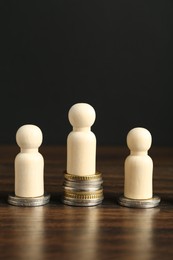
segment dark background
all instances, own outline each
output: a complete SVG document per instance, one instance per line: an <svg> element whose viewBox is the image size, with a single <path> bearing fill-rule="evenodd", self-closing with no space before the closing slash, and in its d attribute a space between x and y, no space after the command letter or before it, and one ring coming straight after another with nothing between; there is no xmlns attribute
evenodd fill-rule
<svg viewBox="0 0 173 260"><path fill-rule="evenodd" d="M172 106L173 92L173 1L169 0L137 0L133 1L125 0L73 0L25 1L0 1L1 17L1 51L0 66L1 70L0 95L0 144L14 144L16 131L21 125L29 123L38 125L42 129L44 137L44 144L65 144L67 135L72 130L67 117L69 107L78 102L87 102L96 109L97 119L91 130L96 134L98 145L124 145L126 141L126 135L131 128L138 126L146 127L152 133L154 145L173 145L173 110Z"/></svg>

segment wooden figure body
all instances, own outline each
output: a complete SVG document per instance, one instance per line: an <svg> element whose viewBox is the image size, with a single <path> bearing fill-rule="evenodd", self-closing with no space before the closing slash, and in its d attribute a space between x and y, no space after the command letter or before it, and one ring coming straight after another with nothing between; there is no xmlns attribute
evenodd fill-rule
<svg viewBox="0 0 173 260"><path fill-rule="evenodd" d="M42 196L44 193L44 160L42 155L38 152L38 148L42 142L42 134L41 129L34 125L24 125L17 130L16 136L16 140L21 149L20 153L16 155L15 162L15 195L19 197L26 197L28 198Z"/></svg>
<svg viewBox="0 0 173 260"><path fill-rule="evenodd" d="M126 198L135 199L149 199L153 197L153 186L152 182L153 176L153 163L152 159L148 155L148 151L151 145L152 138L150 133L147 129L138 127L133 129L128 133L127 138L127 144L130 150L130 155L126 158L125 163L125 174L124 195Z"/></svg>
<svg viewBox="0 0 173 260"><path fill-rule="evenodd" d="M95 120L95 111L91 105L84 103L78 103L73 105L69 111L69 121L73 127L73 131L68 135L67 142L67 173L80 176L91 175L96 174L96 138L93 132L91 132L91 127Z"/></svg>

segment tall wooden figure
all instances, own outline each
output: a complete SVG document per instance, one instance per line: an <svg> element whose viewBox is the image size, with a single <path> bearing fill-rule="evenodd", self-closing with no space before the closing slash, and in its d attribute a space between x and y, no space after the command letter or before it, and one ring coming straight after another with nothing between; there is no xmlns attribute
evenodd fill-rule
<svg viewBox="0 0 173 260"><path fill-rule="evenodd" d="M64 189L64 195L63 202L66 204L76 206L91 206L96 205L101 203L103 199L102 178L101 173L96 172L96 138L94 134L91 130L91 126L93 125L96 116L94 108L90 105L86 103L77 103L70 108L68 115L69 120L73 128L69 134L67 138L67 169L65 174Z"/></svg>
<svg viewBox="0 0 173 260"><path fill-rule="evenodd" d="M92 126L94 122L96 117L94 108L88 104L84 103L78 103L71 107L68 114L70 123L73 127L73 131L68 135L67 142L67 173L80 176L90 175L94 175L96 172L96 138L94 134L91 130L91 126Z"/></svg>

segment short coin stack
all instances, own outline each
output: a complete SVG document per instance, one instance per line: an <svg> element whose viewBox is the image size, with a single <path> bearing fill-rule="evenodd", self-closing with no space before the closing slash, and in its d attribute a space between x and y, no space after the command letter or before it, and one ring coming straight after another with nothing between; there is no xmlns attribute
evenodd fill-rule
<svg viewBox="0 0 173 260"><path fill-rule="evenodd" d="M103 197L103 190L102 185L103 181L102 178L102 174L98 172L94 175L90 175L82 176L72 175L65 172L64 175L64 181L63 185L64 191L62 200L64 204L75 206L94 206L99 204L102 203Z"/></svg>

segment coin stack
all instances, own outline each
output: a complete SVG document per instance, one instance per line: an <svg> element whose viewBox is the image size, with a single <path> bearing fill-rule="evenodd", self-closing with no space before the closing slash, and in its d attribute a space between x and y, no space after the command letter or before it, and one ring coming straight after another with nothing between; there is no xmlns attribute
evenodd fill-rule
<svg viewBox="0 0 173 260"><path fill-rule="evenodd" d="M63 195L63 200L62 198L63 203L68 205L75 206L94 206L99 204L102 203L103 197L103 189L102 184L103 182L102 178L102 174L98 172L94 175L80 176L69 174L65 172L64 175L64 181L63 186L64 190Z"/></svg>

